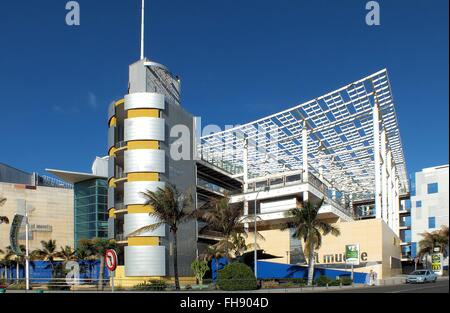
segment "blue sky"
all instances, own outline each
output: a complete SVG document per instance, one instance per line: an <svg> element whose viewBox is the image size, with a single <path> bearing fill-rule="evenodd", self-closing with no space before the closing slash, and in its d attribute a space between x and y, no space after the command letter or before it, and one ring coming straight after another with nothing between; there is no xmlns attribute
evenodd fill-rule
<svg viewBox="0 0 450 313"><path fill-rule="evenodd" d="M379 1L381 8L381 26L370 27L365 24L365 1L353 0L276 0L147 0L146 56L167 66L182 78L183 105L189 111L203 119L203 123L212 123L220 125L244 123L306 101L386 67L389 71L409 173L425 167L448 163L448 112L449 106L448 83L448 0L411 0ZM0 38L0 132L1 136L0 161L24 170L44 173L45 167L89 172L93 158L106 154L107 130L107 105L125 94L128 81L128 65L139 58L140 0L81 0L81 27L68 27L65 23L65 0L15 1L1 1Z"/></svg>

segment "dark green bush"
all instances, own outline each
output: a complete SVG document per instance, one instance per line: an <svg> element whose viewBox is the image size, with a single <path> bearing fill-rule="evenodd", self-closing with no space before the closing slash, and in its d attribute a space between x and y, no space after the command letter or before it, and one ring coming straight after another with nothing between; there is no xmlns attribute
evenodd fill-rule
<svg viewBox="0 0 450 313"><path fill-rule="evenodd" d="M302 285L300 286L306 285L306 280L303 278L294 278L291 280L293 284L298 285Z"/></svg>
<svg viewBox="0 0 450 313"><path fill-rule="evenodd" d="M332 280L329 284L329 286L340 286L340 280Z"/></svg>
<svg viewBox="0 0 450 313"><path fill-rule="evenodd" d="M340 283L341 281L342 285L347 286L352 285L353 281L352 281L351 277L345 276L340 278Z"/></svg>
<svg viewBox="0 0 450 313"><path fill-rule="evenodd" d="M221 270L219 271L217 283L220 289L232 291L233 290L253 290L257 289L257 282L253 272L250 267L242 263L231 263L226 266Z"/></svg>
<svg viewBox="0 0 450 313"><path fill-rule="evenodd" d="M332 281L329 277L325 276L320 276L316 281L317 286L322 287L326 286L328 284L329 286Z"/></svg>
<svg viewBox="0 0 450 313"><path fill-rule="evenodd" d="M140 291L164 291L168 287L165 281L163 280L151 280L153 281L141 283L133 287L133 290Z"/></svg>

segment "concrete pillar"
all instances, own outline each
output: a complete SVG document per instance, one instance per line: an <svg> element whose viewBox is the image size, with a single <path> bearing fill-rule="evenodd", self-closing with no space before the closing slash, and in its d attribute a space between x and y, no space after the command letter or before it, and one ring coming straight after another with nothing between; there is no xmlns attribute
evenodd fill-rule
<svg viewBox="0 0 450 313"><path fill-rule="evenodd" d="M381 132L381 148L380 150L382 159L381 174L381 190L382 212L382 217L385 222L388 223L388 210L387 187L388 187L387 180L387 164L386 141L386 133L384 127Z"/></svg>
<svg viewBox="0 0 450 313"><path fill-rule="evenodd" d="M304 123L302 131L302 155L303 163L302 161L303 175L303 180L304 182L308 182L309 171L308 170L308 139L306 123Z"/></svg>
<svg viewBox="0 0 450 313"><path fill-rule="evenodd" d="M394 182L395 189L394 204L395 224L395 231L398 236L399 236L400 232L400 220L399 213L400 209L399 196L400 196L399 189L399 181L398 177L395 177L395 184ZM395 172L395 167L394 169L394 174Z"/></svg>
<svg viewBox="0 0 450 313"><path fill-rule="evenodd" d="M248 190L248 139L244 139L243 148L243 193L246 194ZM244 216L248 216L248 201L244 200ZM248 223L245 223L244 228L248 230Z"/></svg>
<svg viewBox="0 0 450 313"><path fill-rule="evenodd" d="M375 185L375 201L376 219L382 219L381 194L381 179L380 175L381 171L380 153L380 142L379 119L379 114L378 103L375 103L373 110L373 133L374 149L374 153Z"/></svg>
<svg viewBox="0 0 450 313"><path fill-rule="evenodd" d="M395 175L392 171L392 162L391 153L392 152L388 151L387 158L387 163L388 183L388 194L387 192L388 198L388 224L392 230L394 230L393 219L394 215L393 208L393 200L392 202L393 194L393 175Z"/></svg>

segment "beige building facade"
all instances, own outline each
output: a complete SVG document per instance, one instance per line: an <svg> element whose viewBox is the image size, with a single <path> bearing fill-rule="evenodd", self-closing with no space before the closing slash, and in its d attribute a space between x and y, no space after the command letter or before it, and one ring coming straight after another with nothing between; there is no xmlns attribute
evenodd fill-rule
<svg viewBox="0 0 450 313"><path fill-rule="evenodd" d="M354 267L354 272L363 272L367 273L371 270L375 271L380 279L391 277L401 274L401 256L400 239L388 225L381 219L364 220L346 222L339 220L330 220L334 225L339 228L341 235L336 237L331 235L323 236L321 248L316 251L316 266L321 267L335 268L342 270L351 270L350 266L345 264L345 249L346 245L359 244L360 250L360 265ZM283 231L272 226L273 229L263 230L259 233L265 238L262 240L258 239L258 244L266 253L279 257L267 260L264 261L286 264L291 264L295 263L290 256L292 238L289 230ZM247 240L249 244L255 240L251 233Z"/></svg>
<svg viewBox="0 0 450 313"><path fill-rule="evenodd" d="M6 202L0 209L0 215L8 217L11 223L0 225L0 249L3 250L10 245L10 232L11 224L16 213L22 213L19 205L18 200L25 200L29 211L30 234L30 250L41 248L41 241L55 240L58 248L66 246L74 247L74 212L73 208L74 202L73 189L53 187L37 186L0 182L0 196L7 198ZM19 244L24 244L25 232L25 227L22 226L19 233Z"/></svg>

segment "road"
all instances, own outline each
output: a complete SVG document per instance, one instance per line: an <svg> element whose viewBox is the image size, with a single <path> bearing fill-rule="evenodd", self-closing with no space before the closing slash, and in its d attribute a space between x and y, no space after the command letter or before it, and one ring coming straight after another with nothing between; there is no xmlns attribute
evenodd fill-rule
<svg viewBox="0 0 450 313"><path fill-rule="evenodd" d="M384 286L364 287L341 290L325 291L323 292L327 293L336 293L334 292L343 293L449 293L449 279L440 279L436 283L418 284L410 284L394 285Z"/></svg>

